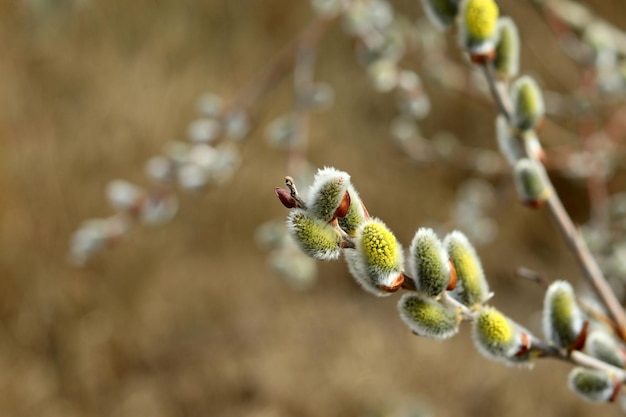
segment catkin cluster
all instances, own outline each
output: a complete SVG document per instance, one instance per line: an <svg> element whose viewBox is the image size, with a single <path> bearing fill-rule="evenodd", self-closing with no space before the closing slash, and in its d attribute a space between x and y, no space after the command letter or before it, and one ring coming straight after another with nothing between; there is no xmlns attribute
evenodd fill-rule
<svg viewBox="0 0 626 417"><path fill-rule="evenodd" d="M289 190L276 187L275 192L284 206L290 209L287 219L288 230L299 248L308 256L318 260L335 260L343 256L354 279L366 291L377 296L387 296L402 288L408 291L398 301L399 318L417 335L442 340L456 335L463 320L469 322L475 347L484 357L510 365L532 366L534 358L557 352L563 358L575 351L582 351L617 369L624 368L624 349L607 328L592 319L580 308L570 284L565 281L556 281L547 289L543 309L543 332L546 340L540 339L502 312L489 304L492 295L478 254L466 236L461 231L453 231L442 239L430 228L419 228L406 251L383 221L370 215L347 173L331 168L324 168L317 172L305 200L301 199L290 177L286 180ZM590 401L613 401L622 384L607 371L577 367L571 373L568 382L570 388Z"/></svg>
<svg viewBox="0 0 626 417"><path fill-rule="evenodd" d="M530 207L539 207L549 198L552 192L542 161L545 156L536 132L541 126L545 111L544 101L538 83L530 75L519 76L520 42L518 30L513 20L508 17L500 17L497 3L493 0L462 0L458 7L451 7L459 2L452 0L424 0L423 4L428 15L436 26L443 28L454 27L453 23L457 22L460 43L472 62L492 68L496 77L509 89L506 99L510 101L512 109L510 115L499 115L496 120L496 130L499 149L513 169L516 189L522 203Z"/></svg>
<svg viewBox="0 0 626 417"><path fill-rule="evenodd" d="M478 255L466 236L459 231L453 231L442 240L429 228L418 229L406 253L390 229L380 219L370 216L363 202L353 186L347 173L331 168L318 170L305 202L300 198L295 187L288 178L289 191L278 187L275 191L280 200L290 211L287 220L288 231L304 253L317 260L336 260L343 254L352 276L363 289L377 296L386 296L402 288L409 290L398 302L400 317L415 334L444 340L457 333L461 322L465 320L473 322L474 340L479 351L489 357L507 362L520 362L530 358L530 338L525 330L493 308L484 306L490 297L489 287Z"/></svg>

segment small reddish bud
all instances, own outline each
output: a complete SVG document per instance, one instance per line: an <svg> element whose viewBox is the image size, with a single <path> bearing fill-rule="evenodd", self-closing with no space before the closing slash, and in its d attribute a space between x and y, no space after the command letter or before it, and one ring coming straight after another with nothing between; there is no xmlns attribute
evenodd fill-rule
<svg viewBox="0 0 626 417"><path fill-rule="evenodd" d="M482 65L484 65L494 60L496 55L496 53L495 48L491 50L483 53L474 53L470 54L470 61L475 64Z"/></svg>
<svg viewBox="0 0 626 417"><path fill-rule="evenodd" d="M576 339L572 345L569 349L570 351L577 350L581 350L584 348L587 336L589 324L588 320L587 322L586 320L583 324L581 329Z"/></svg>
<svg viewBox="0 0 626 417"><path fill-rule="evenodd" d="M297 207L297 203L295 199L291 195L290 191L283 189L279 187L275 187L274 191L276 195L284 206L287 208L293 208Z"/></svg>
<svg viewBox="0 0 626 417"><path fill-rule="evenodd" d="M448 263L449 261L450 271L450 276L448 284L446 288L446 290L450 291L455 289L457 284L457 276L456 269L452 261L449 258Z"/></svg>
<svg viewBox="0 0 626 417"><path fill-rule="evenodd" d="M621 392L622 384L620 381L616 380L614 383L614 387L612 396L610 397L609 402L612 403L616 401L619 396L619 395Z"/></svg>
<svg viewBox="0 0 626 417"><path fill-rule="evenodd" d="M520 358L527 354L530 349L531 345L530 343L530 339L526 333L525 332L521 332L520 336L521 342L521 346L519 350L514 356L518 358Z"/></svg>
<svg viewBox="0 0 626 417"><path fill-rule="evenodd" d="M403 286L404 280L404 276L401 272L396 279L390 286L380 285L377 287L381 290L385 292L389 292L390 293L398 291Z"/></svg>
<svg viewBox="0 0 626 417"><path fill-rule="evenodd" d="M346 191L339 205L334 214L335 219L336 218L342 218L346 216L350 207L351 200L350 195L348 191Z"/></svg>
<svg viewBox="0 0 626 417"><path fill-rule="evenodd" d="M523 201L522 204L527 207L533 209L537 209L541 208L545 204L545 200L529 200L527 201Z"/></svg>
<svg viewBox="0 0 626 417"><path fill-rule="evenodd" d="M402 288L406 290L413 291L417 291L417 288L414 279L407 275L403 273L404 279L402 284ZM626 351L625 354L626 356Z"/></svg>

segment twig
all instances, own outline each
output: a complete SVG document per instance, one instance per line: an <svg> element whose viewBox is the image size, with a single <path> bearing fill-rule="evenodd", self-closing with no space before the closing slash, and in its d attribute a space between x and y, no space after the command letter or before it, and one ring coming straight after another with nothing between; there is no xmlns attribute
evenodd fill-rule
<svg viewBox="0 0 626 417"><path fill-rule="evenodd" d="M450 296L447 291L444 291L442 295L440 300L442 304L455 308L459 311L464 319L469 321L473 321L477 313L466 306Z"/></svg>
<svg viewBox="0 0 626 417"><path fill-rule="evenodd" d="M580 351L575 350L569 351L559 348L543 340L532 334L528 334L530 341L530 348L536 353L538 358L550 358L586 367L604 371L610 374L614 379L619 380L622 384L626 383L626 370L618 368ZM469 321L474 321L477 315L480 310L474 311L450 296L445 290L440 299L442 304L458 309L464 320ZM414 285L403 285L403 289L410 291L417 291ZM412 282L412 279L405 279L405 283L408 281ZM529 272L534 273L534 271L528 270ZM409 278L405 273L405 278Z"/></svg>
<svg viewBox="0 0 626 417"><path fill-rule="evenodd" d="M516 276L520 277L520 278L528 280L537 284L545 290L549 285L548 281L543 274L525 267L519 267L516 272Z"/></svg>
<svg viewBox="0 0 626 417"><path fill-rule="evenodd" d="M485 75L489 88L492 97L495 102L499 112L501 114L506 118L507 122L511 123L512 113L511 105L505 101L505 96L500 89L501 88L496 78L494 66L492 61L488 61L483 67Z"/></svg>
<svg viewBox="0 0 626 417"><path fill-rule="evenodd" d="M626 315L617 298L611 289L597 263L563 206L557 194L553 192L547 200L547 204L550 214L557 225L568 246L573 253L585 277L607 309L609 315L617 325L617 331L621 339L626 341ZM485 74L499 111L507 118L512 114L512 108L498 87L494 72L492 63L488 63L485 67ZM550 187L554 188L547 177Z"/></svg>
<svg viewBox="0 0 626 417"><path fill-rule="evenodd" d="M301 208L305 210L307 209L307 205L306 204L299 196L299 194L296 187L295 182L292 177L286 175L285 180L285 184L288 188L290 193L291 198L296 202L297 206L297 207Z"/></svg>
<svg viewBox="0 0 626 417"><path fill-rule="evenodd" d="M337 19L318 17L311 21L308 25L265 66L234 98L231 102L229 107L232 109L248 109L281 80L284 75L286 75L294 63L294 59L302 43L309 39L314 39L319 40Z"/></svg>
<svg viewBox="0 0 626 417"><path fill-rule="evenodd" d="M539 357L548 357L585 367L605 371L616 380L623 384L626 383L626 372L625 370L609 364L582 352L577 350L573 351L568 354L557 350L552 349L544 352L546 354ZM544 351L541 352L543 355Z"/></svg>
<svg viewBox="0 0 626 417"><path fill-rule="evenodd" d="M607 282L595 259L568 215L556 193L552 193L548 200L547 205L551 215L565 239L567 244L574 254L580 267L583 271L585 276L603 303L606 307L610 317L614 320L618 327L619 336L624 340L626 339L626 318L620 303Z"/></svg>
<svg viewBox="0 0 626 417"><path fill-rule="evenodd" d="M533 335L531 335L531 349L539 355L539 358L550 358L589 368L600 370L606 372L622 384L626 383L626 371L622 369L600 360L585 353L577 350L568 351L561 349L549 344Z"/></svg>

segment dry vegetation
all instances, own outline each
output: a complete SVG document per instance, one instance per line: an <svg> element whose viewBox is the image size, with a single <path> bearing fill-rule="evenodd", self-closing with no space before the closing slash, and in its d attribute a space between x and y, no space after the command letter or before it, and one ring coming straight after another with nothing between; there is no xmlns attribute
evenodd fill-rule
<svg viewBox="0 0 626 417"><path fill-rule="evenodd" d="M245 416L264 417L363 416L393 410L406 403L423 403L438 416L618 415L617 407L587 405L568 391L564 383L569 367L557 362L540 363L532 373L486 361L473 348L466 331L447 344L412 336L396 315L395 299L375 299L358 289L341 263L322 264L320 281L311 292L294 292L266 268L266 255L252 242L255 226L286 214L271 191L285 176L285 155L267 147L257 129L242 147L244 165L229 185L182 199L182 210L173 223L157 229L136 228L126 241L80 270L65 263L69 235L84 218L108 214L102 190L109 179L121 177L143 182L142 163L171 138L181 138L194 115L194 99L207 89L228 97L311 18L307 2L163 0L51 1L24 0L0 3L0 191L0 414L7 416L75 417L80 416ZM388 139L388 124L395 111L392 97L374 93L354 58L349 39L335 27L320 45L318 77L335 85L337 98L333 111L313 116L310 161L350 172L371 212L383 218L405 244L419 225L448 217L456 185L469 173L442 167L416 168ZM497 297L495 305L505 307L512 317L537 331L536 312L542 304L542 289L511 277L521 264L579 283L579 273L546 214L519 208L507 178L493 180L501 192L497 219L502 229L495 243L479 249ZM549 88L567 92L577 86L579 70L560 53L544 24L524 2L502 1L503 9L521 22L524 68L538 74ZM423 126L428 135L444 126L472 145L493 146L493 107L429 86L435 110ZM566 204L579 222L586 219L587 201L583 186L562 180L557 182ZM262 124L291 105L289 82L269 96L257 120ZM626 19L620 6L596 1L600 11L614 22ZM549 123L543 136L555 144L567 140L562 128ZM422 14L418 0L393 2L412 17ZM616 178L610 187L623 190L624 179Z"/></svg>

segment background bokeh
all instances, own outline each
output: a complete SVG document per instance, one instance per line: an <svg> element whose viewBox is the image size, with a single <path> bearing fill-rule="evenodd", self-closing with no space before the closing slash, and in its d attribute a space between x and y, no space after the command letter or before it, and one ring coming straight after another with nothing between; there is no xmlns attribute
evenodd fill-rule
<svg viewBox="0 0 626 417"><path fill-rule="evenodd" d="M253 242L256 226L287 214L272 192L286 174L286 154L266 146L261 127L292 104L289 80L263 99L251 137L240 146L243 164L230 183L195 195L183 195L180 212L173 222L157 229L138 227L122 242L79 270L66 263L69 237L83 219L111 213L102 193L108 180L123 177L144 185L143 163L171 139L184 138L188 123L196 116L195 99L206 90L229 98L313 17L308 2L235 0L110 0L0 1L0 415L6 416L76 417L89 416L197 416L312 417L394 415L402 408L414 406L438 416L619 415L617 406L591 406L569 392L564 384L570 366L552 361L539 362L533 371L505 367L485 360L474 350L466 326L456 338L443 343L413 336L396 315L396 296L378 300L357 288L342 262L320 264L320 279L310 291L296 291L267 268L267 254ZM355 61L352 41L336 26L320 43L316 78L333 84L337 93L333 110L312 115L309 160L317 166L334 166L350 173L371 214L381 217L406 244L419 225L445 223L454 204L456 187L472 173L447 166L418 167L389 141L389 123L396 113L394 97L374 92L362 68ZM479 250L496 297L493 303L536 332L542 289L512 276L516 268L523 265L580 284L580 274L546 213L519 207L507 177L490 179L497 189L498 238ZM526 1L501 1L502 9L520 24L523 43L522 70L538 76L544 86L565 93L578 87L581 71L558 48L545 23ZM424 80L433 103L433 113L420 125L427 136L445 128L470 146L494 147L493 108L485 99L461 96ZM587 221L588 199L582 184L556 177L557 185L577 223ZM575 128L573 121L560 120L558 126L548 121L544 133L548 145L562 143ZM596 10L614 24L626 21L626 14L618 2L594 1ZM419 1L392 1L393 5L413 19L423 15ZM614 192L625 184L619 177L609 185ZM462 63L459 53L451 49L452 58Z"/></svg>

